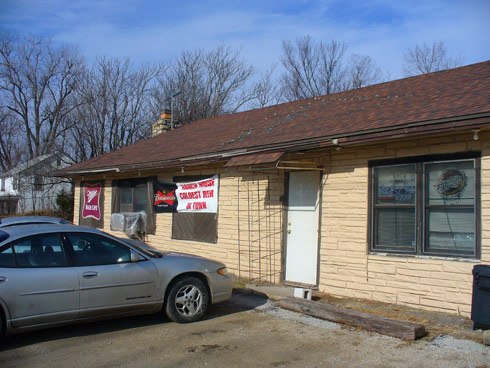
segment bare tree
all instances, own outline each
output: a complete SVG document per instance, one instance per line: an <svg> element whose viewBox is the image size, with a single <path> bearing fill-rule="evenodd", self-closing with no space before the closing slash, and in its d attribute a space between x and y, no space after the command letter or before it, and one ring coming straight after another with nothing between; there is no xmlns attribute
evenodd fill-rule
<svg viewBox="0 0 490 368"><path fill-rule="evenodd" d="M282 45L283 53L280 60L285 70L282 77L283 92L285 100L289 101L321 95L330 94L342 90L345 83L345 71L343 65L343 60L347 47L344 43L334 40L329 43L316 43L309 35L296 40L295 46L289 41L283 41Z"/></svg>
<svg viewBox="0 0 490 368"><path fill-rule="evenodd" d="M408 50L404 57L403 72L405 76L410 76L424 74L449 69L463 65L464 59L462 55L455 57L449 56L444 41L435 41L431 46L424 42L423 45L417 45L413 48Z"/></svg>
<svg viewBox="0 0 490 368"><path fill-rule="evenodd" d="M8 121L11 127L21 123L23 136L22 143L26 151L26 159L31 159L53 151L59 144L59 139L63 130L68 127L64 124L65 118L74 107L69 101L76 86L76 77L83 62L76 50L67 46L55 46L52 41L36 36L20 36L15 34L5 33L0 35L0 94L3 107L8 111Z"/></svg>
<svg viewBox="0 0 490 368"><path fill-rule="evenodd" d="M357 54L352 54L349 63L347 70L347 76L349 85L349 89L354 89L361 88L374 83L381 81L382 77L382 73L380 68L376 64L374 60L369 56L365 56Z"/></svg>
<svg viewBox="0 0 490 368"><path fill-rule="evenodd" d="M280 102L282 97L282 90L280 87L280 82L274 78L274 74L275 66L273 66L268 69L261 75L259 80L256 81L253 86L252 99L247 105L247 108L254 109L260 108L271 105L276 104Z"/></svg>
<svg viewBox="0 0 490 368"><path fill-rule="evenodd" d="M78 85L77 98L81 104L69 115L72 122L71 137L73 158L77 161L95 157L133 143L142 138L149 136L153 115L150 110L149 100L153 91L155 79L161 72L161 66L153 65L144 65L139 68L135 68L129 59L109 59L98 57L91 68L80 76Z"/></svg>
<svg viewBox="0 0 490 368"><path fill-rule="evenodd" d="M17 166L22 159L23 154L25 153L23 149L22 138L21 125L19 121L11 117L7 108L1 106L1 101L0 103L0 171L5 172L10 170Z"/></svg>
<svg viewBox="0 0 490 368"><path fill-rule="evenodd" d="M241 58L240 51L236 51L221 43L215 49L207 51L200 49L189 51L183 51L178 59L170 66L159 80L160 89L154 96L153 106L155 114L170 106L171 101L169 97L179 93L175 98L174 109L174 118L185 124L203 118L221 115L225 113L232 113L237 111L252 98L252 92L245 87L255 71Z"/></svg>

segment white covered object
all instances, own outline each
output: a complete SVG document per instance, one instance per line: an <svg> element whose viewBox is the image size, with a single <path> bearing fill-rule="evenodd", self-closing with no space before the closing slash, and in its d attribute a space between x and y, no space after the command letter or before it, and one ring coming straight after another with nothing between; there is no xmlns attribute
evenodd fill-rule
<svg viewBox="0 0 490 368"><path fill-rule="evenodd" d="M123 231L127 235L131 237L139 237L139 234L146 233L147 220L147 216L145 212L141 211L142 212L133 212L113 213L111 216L111 230L116 231Z"/></svg>

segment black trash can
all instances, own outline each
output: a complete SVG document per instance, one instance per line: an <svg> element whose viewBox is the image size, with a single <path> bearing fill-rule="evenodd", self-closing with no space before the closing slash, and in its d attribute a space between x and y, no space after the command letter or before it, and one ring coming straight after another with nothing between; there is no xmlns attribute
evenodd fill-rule
<svg viewBox="0 0 490 368"><path fill-rule="evenodd" d="M473 322L473 329L490 329L490 265L475 265L473 268L473 290L472 297L471 318Z"/></svg>

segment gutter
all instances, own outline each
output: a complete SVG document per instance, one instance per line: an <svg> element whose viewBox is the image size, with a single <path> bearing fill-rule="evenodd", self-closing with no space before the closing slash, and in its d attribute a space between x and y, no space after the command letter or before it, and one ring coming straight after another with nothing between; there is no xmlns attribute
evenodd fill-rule
<svg viewBox="0 0 490 368"><path fill-rule="evenodd" d="M490 112L449 118L432 120L421 122L404 124L394 127L393 126L341 134L336 134L294 141L265 145L254 149L254 147L246 148L240 148L227 151L205 153L197 155L168 160L151 161L138 164L116 167L118 168L105 168L58 172L56 176L67 176L88 174L92 174L116 171L114 172L162 168L166 166L169 167L190 166L203 160L210 161L218 161L232 157L259 153L289 150L301 150L328 147L335 147L356 144L365 143L387 139L394 139L416 135L418 130L421 134L432 134L455 130L478 128L490 124ZM434 125L438 125L430 129L423 129ZM347 138L358 138L350 140Z"/></svg>
<svg viewBox="0 0 490 368"><path fill-rule="evenodd" d="M121 171L119 167L116 167L112 168L107 168L95 169L77 170L76 173L82 174L86 174L105 173L114 172L118 173ZM69 176L59 172L54 174L56 175L54 176ZM69 171L66 173L70 173Z"/></svg>

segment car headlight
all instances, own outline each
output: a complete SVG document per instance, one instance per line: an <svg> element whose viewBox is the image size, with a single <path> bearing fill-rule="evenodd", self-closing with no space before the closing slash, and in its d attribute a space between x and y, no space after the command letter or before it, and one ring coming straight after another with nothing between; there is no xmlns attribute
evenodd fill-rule
<svg viewBox="0 0 490 368"><path fill-rule="evenodd" d="M228 275L228 271L227 267L224 267L219 269L218 268L217 273L219 273L221 275L226 276Z"/></svg>

